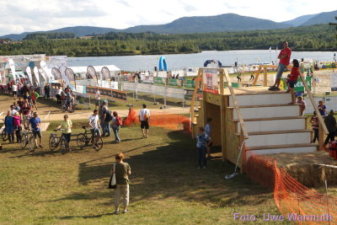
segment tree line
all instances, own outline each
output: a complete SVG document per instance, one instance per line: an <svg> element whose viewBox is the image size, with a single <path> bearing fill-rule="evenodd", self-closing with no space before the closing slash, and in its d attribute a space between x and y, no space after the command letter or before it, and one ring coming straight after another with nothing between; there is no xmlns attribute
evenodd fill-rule
<svg viewBox="0 0 337 225"><path fill-rule="evenodd" d="M334 29L328 25L314 25L314 26L291 28L285 29L252 31L192 34L159 34L147 32L148 33L109 33L102 35L97 35L90 39L75 38L75 34L71 33L54 33L49 35L46 33L30 34L21 42L0 45L0 55L36 54L59 55L75 56L79 57L84 56L101 56L124 55L140 55L163 54L195 53L207 50L228 50L251 49L267 49L276 47L281 48L282 41L287 40L291 48L296 51L333 51L337 50L337 43Z"/></svg>

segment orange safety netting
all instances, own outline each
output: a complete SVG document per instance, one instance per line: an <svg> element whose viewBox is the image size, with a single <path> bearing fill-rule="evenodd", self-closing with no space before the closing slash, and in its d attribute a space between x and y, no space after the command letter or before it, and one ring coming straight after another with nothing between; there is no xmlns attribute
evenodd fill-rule
<svg viewBox="0 0 337 225"><path fill-rule="evenodd" d="M337 225L337 198L326 194L322 194L313 189L310 189L299 182L287 173L283 168L279 168L275 159L263 156L254 155L250 157L245 166L245 170L250 178L264 186L271 187L274 189L274 197L275 203L286 220L299 224L307 225L326 224Z"/></svg>
<svg viewBox="0 0 337 225"><path fill-rule="evenodd" d="M171 114L152 114L150 118L150 126L156 126L174 130L182 130L186 132L191 132L191 126L190 119L185 116L181 115ZM136 123L139 123L138 114L135 110L131 108L127 117L124 119L123 124L125 126L129 126Z"/></svg>

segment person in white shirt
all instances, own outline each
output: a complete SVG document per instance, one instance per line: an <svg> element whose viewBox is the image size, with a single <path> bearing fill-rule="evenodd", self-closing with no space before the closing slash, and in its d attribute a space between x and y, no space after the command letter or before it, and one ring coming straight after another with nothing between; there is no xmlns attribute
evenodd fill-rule
<svg viewBox="0 0 337 225"><path fill-rule="evenodd" d="M18 89L16 83L13 83L12 88L12 93L15 98L17 95L17 91Z"/></svg>
<svg viewBox="0 0 337 225"><path fill-rule="evenodd" d="M149 127L150 111L150 110L146 108L146 104L143 104L143 109L140 110L139 115L139 120L141 124L142 134L143 134L143 138L147 138L148 137Z"/></svg>
<svg viewBox="0 0 337 225"><path fill-rule="evenodd" d="M100 129L99 122L98 111L96 108L93 112L93 113L89 118L89 123L91 131L92 137L91 136L91 141L93 144L94 145L96 144L98 139L100 136ZM96 135L97 140L95 141L94 142L94 138ZM94 147L96 147L95 145Z"/></svg>

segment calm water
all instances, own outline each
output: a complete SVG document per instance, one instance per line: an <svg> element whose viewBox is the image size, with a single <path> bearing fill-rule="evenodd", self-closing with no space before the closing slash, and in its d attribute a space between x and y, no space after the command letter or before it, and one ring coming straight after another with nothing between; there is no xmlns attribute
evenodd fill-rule
<svg viewBox="0 0 337 225"><path fill-rule="evenodd" d="M188 68L202 67L204 62L209 59L216 59L221 61L223 65L233 65L236 60L240 64L249 64L277 62L277 56L279 51L271 50L237 50L235 51L206 51L201 53L191 54L185 54L165 55L167 64L169 70ZM143 55L141 56L118 56L96 57L74 57L68 58L68 66L109 65L114 64L122 70L134 71L149 70L154 70L154 66L158 66L158 62L160 55ZM292 54L292 58L308 58L323 61L332 61L334 52L294 52Z"/></svg>

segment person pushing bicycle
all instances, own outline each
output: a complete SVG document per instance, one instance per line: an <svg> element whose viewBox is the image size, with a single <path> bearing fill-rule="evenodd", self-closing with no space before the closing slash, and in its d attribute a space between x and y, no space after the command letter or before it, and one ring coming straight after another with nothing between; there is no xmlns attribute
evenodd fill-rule
<svg viewBox="0 0 337 225"><path fill-rule="evenodd" d="M99 120L98 111L96 108L93 112L93 113L89 118L89 123L91 130L92 135L91 140L92 143L94 148L97 147L97 141L100 136L100 131ZM96 140L94 140L94 137L96 137Z"/></svg>
<svg viewBox="0 0 337 225"><path fill-rule="evenodd" d="M66 113L64 116L64 121L62 121L60 125L55 129L58 130L62 130L62 134L64 137L66 141L66 150L68 150L69 152L70 148L69 146L71 139L72 125L72 121L70 120L68 115Z"/></svg>

